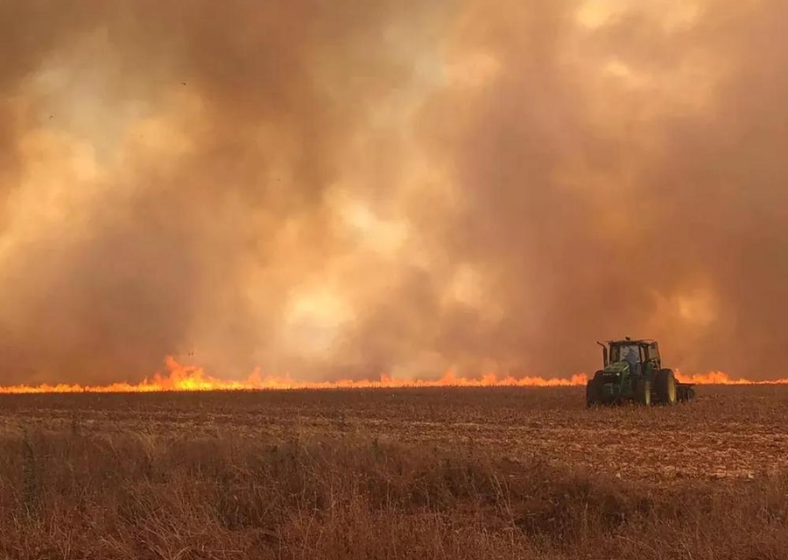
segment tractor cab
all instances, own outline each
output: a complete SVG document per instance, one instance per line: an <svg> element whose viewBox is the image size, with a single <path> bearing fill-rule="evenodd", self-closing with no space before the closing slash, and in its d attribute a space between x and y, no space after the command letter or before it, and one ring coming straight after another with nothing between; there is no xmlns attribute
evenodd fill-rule
<svg viewBox="0 0 788 560"><path fill-rule="evenodd" d="M636 340L627 337L622 340L613 340L598 344L603 348L603 369L596 372L594 378L587 384L587 401L588 405L619 402L628 400L639 402L648 406L652 401L673 404L678 401L689 400L695 394L690 385L678 383L672 370L663 369L658 343L653 340L644 339Z"/></svg>
<svg viewBox="0 0 788 560"><path fill-rule="evenodd" d="M661 369L661 361L658 344L655 340L632 340L628 338L626 340L607 341L607 346L603 346L604 350L603 355L603 361L604 367L608 367L612 364L621 363L625 363L630 366L630 373L636 373L632 370L639 368L641 375L651 373L655 370ZM637 368L632 366L641 366Z"/></svg>

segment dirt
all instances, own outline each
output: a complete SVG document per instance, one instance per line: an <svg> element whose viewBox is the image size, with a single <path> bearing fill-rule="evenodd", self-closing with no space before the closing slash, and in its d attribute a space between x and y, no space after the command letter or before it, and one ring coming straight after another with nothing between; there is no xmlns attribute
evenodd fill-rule
<svg viewBox="0 0 788 560"><path fill-rule="evenodd" d="M131 432L143 435L261 438L273 440L354 436L406 443L426 443L437 448L462 447L470 452L504 456L516 461L531 457L608 473L628 479L677 480L692 478L733 478L745 480L788 470L788 387L782 386L699 387L697 400L687 405L646 408L627 406L590 410L585 408L583 388L467 388L209 393L175 393L115 395L21 395L0 397L0 430L7 433L25 430L62 431L77 430L99 434Z"/></svg>

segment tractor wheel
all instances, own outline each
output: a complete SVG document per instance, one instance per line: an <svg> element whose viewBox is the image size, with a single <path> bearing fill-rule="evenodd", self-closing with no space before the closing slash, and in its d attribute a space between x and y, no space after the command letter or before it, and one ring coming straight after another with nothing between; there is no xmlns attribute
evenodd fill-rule
<svg viewBox="0 0 788 560"><path fill-rule="evenodd" d="M655 387L657 399L660 403L667 405L674 405L678 402L677 385L674 373L668 369L662 369L657 374L655 380Z"/></svg>
<svg viewBox="0 0 788 560"><path fill-rule="evenodd" d="M635 389L635 397L637 402L642 405L647 406L651 406L651 383L648 381L642 379L637 381Z"/></svg>
<svg viewBox="0 0 788 560"><path fill-rule="evenodd" d="M602 380L601 372L597 372L593 378L587 382L586 391L586 398L587 406L591 407L602 403Z"/></svg>

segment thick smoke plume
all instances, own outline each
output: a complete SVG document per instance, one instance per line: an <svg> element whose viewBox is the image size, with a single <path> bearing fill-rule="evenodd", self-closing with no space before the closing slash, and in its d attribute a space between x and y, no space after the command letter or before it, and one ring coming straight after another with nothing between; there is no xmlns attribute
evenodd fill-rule
<svg viewBox="0 0 788 560"><path fill-rule="evenodd" d="M444 372L563 376L595 369L599 359L594 340L627 335L659 338L668 363L686 372L716 370L754 379L786 377L773 366L788 340L783 318L788 294L788 166L782 153L788 139L787 6L782 1L554 0L375 1L212 2L1 0L0 5L0 288L0 383L137 381L160 367L165 355L203 366L214 375L245 376L255 367L305 380L376 378L382 372L402 378L440 377Z"/></svg>

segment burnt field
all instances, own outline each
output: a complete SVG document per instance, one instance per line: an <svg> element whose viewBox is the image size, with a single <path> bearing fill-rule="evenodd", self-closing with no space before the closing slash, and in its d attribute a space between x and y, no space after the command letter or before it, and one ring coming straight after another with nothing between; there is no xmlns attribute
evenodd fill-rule
<svg viewBox="0 0 788 560"><path fill-rule="evenodd" d="M674 407L585 409L583 388L465 388L207 393L21 395L0 397L0 558L646 558L784 558L788 537L788 386L719 387L700 387L697 401Z"/></svg>

